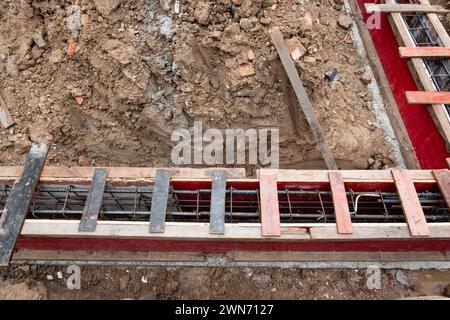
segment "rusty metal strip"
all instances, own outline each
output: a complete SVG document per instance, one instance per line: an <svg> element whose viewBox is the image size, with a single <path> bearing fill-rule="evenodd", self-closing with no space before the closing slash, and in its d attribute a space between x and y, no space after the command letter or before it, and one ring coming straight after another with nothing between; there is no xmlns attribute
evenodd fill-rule
<svg viewBox="0 0 450 320"><path fill-rule="evenodd" d="M225 234L225 207L226 185L226 180L227 176L225 171L213 171L212 176L211 206L210 213L210 233L215 234Z"/></svg>
<svg viewBox="0 0 450 320"><path fill-rule="evenodd" d="M159 169L156 174L154 188L153 188L151 208L150 226L149 231L151 233L163 233L165 228L165 220L167 205L170 182L170 177L171 173L169 169Z"/></svg>
<svg viewBox="0 0 450 320"><path fill-rule="evenodd" d="M96 168L93 177L92 182L87 198L84 209L79 226L79 232L94 232L96 228L98 218L101 208L103 199L104 191L107 179L108 173L108 168Z"/></svg>
<svg viewBox="0 0 450 320"><path fill-rule="evenodd" d="M16 241L19 235L33 197L38 181L46 160L48 152L48 146L44 144L33 143L30 150L24 165L24 169L22 175L14 186L6 202L2 218L2 222L0 226L0 265L5 266L9 264Z"/></svg>

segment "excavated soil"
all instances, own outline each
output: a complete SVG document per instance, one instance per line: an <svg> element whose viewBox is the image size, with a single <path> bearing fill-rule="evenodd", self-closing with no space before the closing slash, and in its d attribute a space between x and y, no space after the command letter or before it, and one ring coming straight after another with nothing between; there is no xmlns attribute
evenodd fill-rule
<svg viewBox="0 0 450 320"><path fill-rule="evenodd" d="M297 37L308 51L296 63L333 154L342 168L380 168L394 165L389 147L372 111L373 96L366 85L372 80L365 74L363 59L359 57L349 31L351 20L344 12L341 0L309 1L246 0L238 7L230 0L208 1L134 0L125 2L100 0L60 1L9 0L0 4L0 92L16 123L12 128L0 132L3 165L21 164L31 140L49 141L53 145L49 157L49 164L76 165L82 155L80 165L170 166L171 132L178 128L191 128L194 120L203 120L203 128L280 128L280 161L283 168L324 168L323 162L305 119L301 116L294 126L288 107L299 108L286 81L278 56L268 34L270 27L279 26L285 38ZM240 73L241 64L254 70L254 74L243 77ZM324 82L324 75L334 70L339 72L332 82Z"/></svg>
<svg viewBox="0 0 450 320"><path fill-rule="evenodd" d="M396 299L425 296L450 296L450 272L434 270L413 271L401 270L381 270L380 285L378 289L367 285L369 277L365 269L351 269L341 270L319 269L236 268L135 268L85 267L81 268L81 290L68 290L66 284L68 275L65 267L26 266L0 270L0 299L131 299L144 300L167 299L371 299Z"/></svg>

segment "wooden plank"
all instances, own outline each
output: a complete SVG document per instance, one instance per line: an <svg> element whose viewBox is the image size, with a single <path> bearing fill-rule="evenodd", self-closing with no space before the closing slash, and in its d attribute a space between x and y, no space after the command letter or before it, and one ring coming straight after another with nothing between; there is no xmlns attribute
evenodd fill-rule
<svg viewBox="0 0 450 320"><path fill-rule="evenodd" d="M90 184L94 173L95 168L91 167L65 167L45 166L40 178L40 183L57 184ZM158 168L147 168L113 167L109 167L108 181L110 185L124 185L137 184L148 185L148 183L154 181ZM238 179L246 177L246 173L244 168L206 168L202 169L182 168L170 168L172 180L204 180L211 179L212 172L215 170L221 170L226 171L228 179ZM5 184L14 183L20 176L23 170L22 166L5 166L0 168L0 183Z"/></svg>
<svg viewBox="0 0 450 320"><path fill-rule="evenodd" d="M23 174L13 188L5 204L0 227L0 265L4 266L9 264L18 235L19 235L30 205L37 184L48 153L48 146L44 144L33 143L25 162Z"/></svg>
<svg viewBox="0 0 450 320"><path fill-rule="evenodd" d="M149 229L150 233L163 233L165 226L165 221L167 205L169 189L170 185L170 170L165 169L161 169L157 171L152 196L151 210L150 225Z"/></svg>
<svg viewBox="0 0 450 320"><path fill-rule="evenodd" d="M379 262L384 261L393 261L397 262L404 261L450 261L450 257L449 252L425 252L403 251L395 252L389 251L385 252L355 251L350 252L340 251L311 251L307 252L285 251L235 251L227 253L227 256L234 261L261 262L261 261L274 262L327 261L333 262L342 261L356 261L360 262L365 261L375 261Z"/></svg>
<svg viewBox="0 0 450 320"><path fill-rule="evenodd" d="M437 5L411 4L379 4L365 3L366 12L369 13L383 12L392 13L407 13L411 12L430 13L447 13L447 10L441 6Z"/></svg>
<svg viewBox="0 0 450 320"><path fill-rule="evenodd" d="M420 237L429 236L430 233L425 216L419 199L414 185L409 173L405 170L392 170L392 174L395 181L396 188L401 201L404 214L407 223L412 236L415 237Z"/></svg>
<svg viewBox="0 0 450 320"><path fill-rule="evenodd" d="M319 147L328 169L332 169L334 170L338 169L334 158L328 145L327 145L325 137L316 116L312 105L302 83L285 42L281 33L278 27L274 27L269 32L290 81L301 107L307 121L311 128L312 132Z"/></svg>
<svg viewBox="0 0 450 320"><path fill-rule="evenodd" d="M0 97L0 122L5 129L9 128L10 127L14 124L14 121L5 102L1 96Z"/></svg>
<svg viewBox="0 0 450 320"><path fill-rule="evenodd" d="M450 252L416 252L412 251L386 252L374 252L364 251L348 252L326 251L310 251L306 252L294 251L228 251L225 257L230 261L243 262L316 262L356 261L359 262L369 261L382 262L397 262L420 261L428 262L433 261L450 261ZM14 254L12 260L13 263L19 263L39 261L78 261L101 262L104 264L109 262L113 264L118 261L131 262L163 262L202 262L206 261L207 255L196 252L156 252L134 251L109 251L105 250L99 251L62 251L18 249Z"/></svg>
<svg viewBox="0 0 450 320"><path fill-rule="evenodd" d="M450 92L445 92L425 91L408 91L405 93L408 101L408 103L413 104L450 104Z"/></svg>
<svg viewBox="0 0 450 320"><path fill-rule="evenodd" d="M412 72L416 79L417 85L427 91L435 91L435 87L430 75L425 66L422 58L411 58L409 61L409 65ZM447 145L450 145L450 123L448 120L445 108L442 104L433 104L429 110L431 115L439 131ZM391 13L391 20L394 25L393 29L397 31L402 46L409 47L416 47L416 46L412 38L400 13ZM427 14L440 37L446 47L450 47L450 39L441 23L440 23L436 14L429 13L431 14ZM395 4L395 0L384 0L388 4ZM425 0L418 0L425 4L430 4Z"/></svg>
<svg viewBox="0 0 450 320"><path fill-rule="evenodd" d="M157 262L175 262L179 261L188 262L201 262L205 260L205 255L197 252L174 252L122 251L110 251L106 250L98 251L85 251L81 250L73 251L64 251L36 250L18 249L14 254L12 260L13 262L26 261L46 261L94 261L109 262L113 263L119 261L123 261L144 262L148 261Z"/></svg>
<svg viewBox="0 0 450 320"><path fill-rule="evenodd" d="M108 174L108 168L95 168L94 174L85 205L83 213L81 219L79 227L79 231L84 232L91 232L95 231L96 226L98 217L101 209L106 182Z"/></svg>
<svg viewBox="0 0 450 320"><path fill-rule="evenodd" d="M57 182L59 184L72 184L76 182L82 184L91 183L92 178L95 168L87 168L90 170L82 171L72 170L75 168L45 166L40 178L41 183L49 184ZM146 185L153 182L157 168L108 168L109 172L107 182L112 185L120 185L121 183L132 184L142 184ZM325 182L329 182L327 170L290 170L281 169L277 171L277 181ZM392 176L389 170L340 170L345 182L393 182ZM23 171L23 167L15 166L0 167L0 183L5 184L13 184L20 176ZM411 176L415 182L432 183L436 183L431 170L409 170ZM211 180L206 178L200 178L188 177L176 179L172 177L171 181L182 181ZM245 175L238 179L228 177L228 181L235 181L239 180L248 181L257 181L257 179L244 179ZM256 174L259 175L259 169Z"/></svg>
<svg viewBox="0 0 450 320"><path fill-rule="evenodd" d="M285 225L281 227L281 237L265 238L261 237L261 223L235 223L225 224L225 235L217 234L211 234L209 223L165 222L165 233L148 233L148 222L103 221L103 220L98 221L95 233L80 233L78 230L78 221L68 220L45 220L27 219L21 233L24 236L74 237L93 238L105 237L123 239L145 239L202 240L216 239L229 240L253 240L276 241L282 240L303 241L311 240L306 228L301 228L295 225Z"/></svg>
<svg viewBox="0 0 450 320"><path fill-rule="evenodd" d="M435 57L450 57L450 48L446 47L401 47L399 48L400 56L403 58L415 58L428 57L426 58Z"/></svg>
<svg viewBox="0 0 450 320"><path fill-rule="evenodd" d="M349 4L353 13L364 47L366 53L370 64L373 71L383 97L391 125L399 144L400 150L404 159L407 169L420 169L420 165L405 125L399 111L399 109L388 80L369 31L366 23L364 22L361 11L356 1L349 1Z"/></svg>
<svg viewBox="0 0 450 320"><path fill-rule="evenodd" d="M329 178L333 201L334 210L336 221L336 226L339 234L352 234L352 225L345 188L344 183L342 176L340 172L329 172Z"/></svg>
<svg viewBox="0 0 450 320"><path fill-rule="evenodd" d="M437 170L433 171L433 174L436 180L442 195L446 202L448 208L450 209L450 171L446 169L444 170Z"/></svg>
<svg viewBox="0 0 450 320"><path fill-rule="evenodd" d="M239 223L225 224L225 235L213 234L209 232L209 223L192 223L166 222L164 233L148 233L148 222L112 221L98 221L95 233L82 233L78 231L78 220L48 220L26 219L21 232L21 236L34 237L71 237L94 238L104 237L122 239L143 239L204 240L215 239L228 240L295 241L326 240L369 240L412 239L407 223L352 223L353 234L339 234L334 223L281 223L281 236L270 238L261 237L261 223ZM450 239L450 223L429 223L430 235L422 238L431 239Z"/></svg>
<svg viewBox="0 0 450 320"><path fill-rule="evenodd" d="M260 195L261 217L261 228L263 237L278 237L281 235L278 193L276 173L274 170L261 170L259 178L260 180Z"/></svg>
<svg viewBox="0 0 450 320"><path fill-rule="evenodd" d="M325 224L313 226L309 229L312 240L373 240L377 239L382 240L412 239L409 227L406 223L353 223L353 234L340 234L338 233L334 224ZM450 239L450 223L429 223L428 226L430 232L428 236L421 236L421 238L428 239Z"/></svg>
<svg viewBox="0 0 450 320"><path fill-rule="evenodd" d="M340 172L345 182L376 183L394 183L394 180L392 176L391 171L387 170L341 170ZM288 170L280 169L276 171L277 175L277 181L282 182L329 182L328 170ZM431 170L408 170L414 182L421 183L436 183ZM257 169L257 176L259 177L261 171Z"/></svg>
<svg viewBox="0 0 450 320"><path fill-rule="evenodd" d="M227 184L226 177L226 172L217 170L213 172L212 177L211 205L210 214L210 232L214 234L224 234L225 230L225 207L226 185Z"/></svg>

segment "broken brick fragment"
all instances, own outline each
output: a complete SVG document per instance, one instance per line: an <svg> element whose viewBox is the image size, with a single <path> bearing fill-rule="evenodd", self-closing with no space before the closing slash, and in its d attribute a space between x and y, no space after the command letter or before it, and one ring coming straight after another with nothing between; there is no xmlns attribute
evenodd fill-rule
<svg viewBox="0 0 450 320"><path fill-rule="evenodd" d="M293 60L296 61L300 59L306 52L307 51L306 49L297 37L294 37L285 41L290 54Z"/></svg>
<svg viewBox="0 0 450 320"><path fill-rule="evenodd" d="M75 55L78 44L73 40L69 40L68 46L67 49L67 54L69 57L73 57Z"/></svg>
<svg viewBox="0 0 450 320"><path fill-rule="evenodd" d="M239 70L241 77L248 77L252 76L256 74L253 64L250 63L240 64Z"/></svg>
<svg viewBox="0 0 450 320"><path fill-rule="evenodd" d="M77 96L75 99L78 104L78 105L82 105L84 101L84 98L81 96Z"/></svg>
<svg viewBox="0 0 450 320"><path fill-rule="evenodd" d="M80 155L78 161L78 165L84 167L86 167L90 165L89 158L85 155Z"/></svg>

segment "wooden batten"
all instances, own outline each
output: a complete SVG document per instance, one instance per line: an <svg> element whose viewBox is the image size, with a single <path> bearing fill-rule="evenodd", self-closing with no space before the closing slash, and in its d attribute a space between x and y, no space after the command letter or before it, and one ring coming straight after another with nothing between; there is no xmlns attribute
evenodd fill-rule
<svg viewBox="0 0 450 320"><path fill-rule="evenodd" d="M386 13L409 13L413 12L428 13L446 13L449 11L438 5L420 4L403 4L391 3L386 1L386 4L378 4L366 3L365 6L367 13L385 12Z"/></svg>
<svg viewBox="0 0 450 320"><path fill-rule="evenodd" d="M95 170L93 167L67 167L45 166L40 178L40 183L55 184L81 184L86 185L90 184ZM108 184L113 185L120 185L145 184L154 181L158 168L139 168L117 167L108 168ZM230 179L241 179L246 177L246 173L244 168L207 168L203 169L183 168L170 168L172 180L182 179L193 180L211 179L213 170L224 170ZM13 184L20 176L23 170L22 166L8 166L4 167L0 167L0 183L7 184Z"/></svg>
<svg viewBox="0 0 450 320"><path fill-rule="evenodd" d="M225 224L225 235L215 234L210 233L209 223L191 223L167 222L164 233L148 233L148 222L133 222L99 221L95 233L83 233L78 231L78 221L68 220L26 220L21 232L21 236L32 237L49 237L49 241L54 237L83 238L102 238L107 237L111 239L135 239L196 240L200 241L207 240L217 240L230 241L234 240L275 241L304 241L327 240L379 240L402 239L412 239L407 223L353 223L353 234L339 234L334 223L319 223L313 224L297 223L280 225L280 237L266 238L261 237L261 223L247 223ZM422 238L429 239L450 239L450 223L429 223L429 235Z"/></svg>
<svg viewBox="0 0 450 320"><path fill-rule="evenodd" d="M339 234L352 234L352 225L346 192L342 175L338 172L329 172L330 185L332 193L333 202L335 214L337 230Z"/></svg>
<svg viewBox="0 0 450 320"><path fill-rule="evenodd" d="M423 91L409 91L405 93L409 104L423 104L427 105L438 104L450 104L450 92Z"/></svg>
<svg viewBox="0 0 450 320"><path fill-rule="evenodd" d="M401 201L402 206L405 218L412 236L415 237L426 237L430 235L430 233L424 213L420 202L413 183L408 171L404 170L392 170L392 174L395 181L396 188Z"/></svg>
<svg viewBox="0 0 450 320"><path fill-rule="evenodd" d="M345 183L346 182L378 183L395 183L390 170L341 170L340 173ZM283 170L276 170L277 178L278 182L329 182L328 171L324 170ZM431 170L408 170L414 183L436 183L436 182ZM257 176L259 176L259 169L257 172Z"/></svg>
<svg viewBox="0 0 450 320"><path fill-rule="evenodd" d="M400 47L399 50L400 56L403 58L421 58L442 57L450 57L450 48L446 47Z"/></svg>
<svg viewBox="0 0 450 320"><path fill-rule="evenodd" d="M281 236L280 219L276 172L270 170L266 170L262 169L260 173L259 180L260 178L260 194L261 216L261 232L263 237L277 237Z"/></svg>

